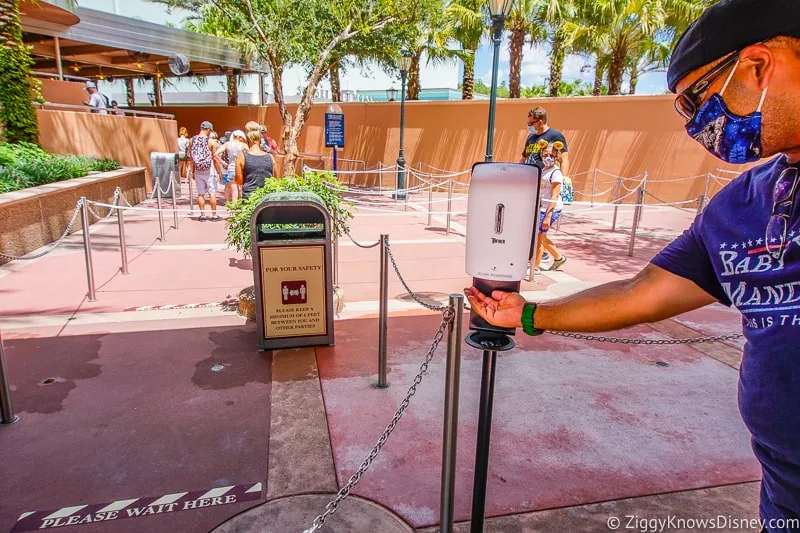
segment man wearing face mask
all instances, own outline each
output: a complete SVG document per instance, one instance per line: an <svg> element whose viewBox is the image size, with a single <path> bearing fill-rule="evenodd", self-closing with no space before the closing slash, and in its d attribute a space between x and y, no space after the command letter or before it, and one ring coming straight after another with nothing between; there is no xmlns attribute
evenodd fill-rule
<svg viewBox="0 0 800 533"><path fill-rule="evenodd" d="M504 327L523 327L527 334L541 334L544 330L600 332L661 320L716 302L737 307L743 315L743 330L746 337L738 389L740 412L752 436L752 447L763 468L760 513L768 533L799 531L800 525L781 524L780 519L800 519L800 255L800 197L797 193L800 158L800 3L796 0L723 0L709 9L685 32L673 52L668 74L669 89L677 94L676 109L686 120L686 131L715 156L730 163L744 163L779 155L766 163L745 172L720 192L683 235L665 248L634 278L606 284L568 297L541 303L527 302L518 294L495 292L489 298L473 288L465 290L473 310L493 324Z"/></svg>
<svg viewBox="0 0 800 533"><path fill-rule="evenodd" d="M520 163L533 164L537 165L541 168L544 167L540 153L542 146L551 145L557 142L563 143L561 170L565 176L569 176L568 144L563 134L559 131L553 128L549 127L547 113L545 109L539 106L530 110L527 117L528 130L528 134ZM547 143L541 143L542 140Z"/></svg>

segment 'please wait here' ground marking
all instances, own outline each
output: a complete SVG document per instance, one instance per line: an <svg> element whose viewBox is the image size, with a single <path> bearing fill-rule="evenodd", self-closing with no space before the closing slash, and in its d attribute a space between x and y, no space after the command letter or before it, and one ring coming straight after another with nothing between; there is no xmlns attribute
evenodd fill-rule
<svg viewBox="0 0 800 533"><path fill-rule="evenodd" d="M129 499L100 504L71 506L49 511L26 512L21 515L11 532L12 533L38 530L148 516L181 511L195 510L215 506L262 500L264 483L259 482L211 489L201 491L174 493L157 497Z"/></svg>

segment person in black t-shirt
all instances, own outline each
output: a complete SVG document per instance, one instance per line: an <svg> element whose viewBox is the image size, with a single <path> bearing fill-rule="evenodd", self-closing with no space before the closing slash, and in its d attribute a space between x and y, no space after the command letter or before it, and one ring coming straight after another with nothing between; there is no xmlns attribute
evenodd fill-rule
<svg viewBox="0 0 800 533"><path fill-rule="evenodd" d="M562 172L565 177L569 175L568 144L563 134L559 131L548 126L547 121L547 113L545 109L541 107L537 107L530 110L527 117L527 121L529 134L526 140L520 163L539 165L540 169L544 167L540 154L541 147L551 145L557 141L563 142L562 161L560 167Z"/></svg>

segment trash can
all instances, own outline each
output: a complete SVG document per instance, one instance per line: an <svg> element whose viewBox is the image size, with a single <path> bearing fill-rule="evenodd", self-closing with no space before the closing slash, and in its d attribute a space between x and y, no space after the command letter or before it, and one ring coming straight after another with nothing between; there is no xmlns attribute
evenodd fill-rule
<svg viewBox="0 0 800 533"><path fill-rule="evenodd" d="M179 158L178 153L156 152L151 152L151 169L153 189L156 183L160 184L162 198L172 198L173 188L177 192L177 196L180 196ZM170 185L170 177L171 175L174 183Z"/></svg>
<svg viewBox="0 0 800 533"><path fill-rule="evenodd" d="M331 237L332 227L330 215L324 203L318 195L308 192L279 192L267 195L253 212L251 219L251 250L253 262L258 340L258 349L263 350L334 344Z"/></svg>

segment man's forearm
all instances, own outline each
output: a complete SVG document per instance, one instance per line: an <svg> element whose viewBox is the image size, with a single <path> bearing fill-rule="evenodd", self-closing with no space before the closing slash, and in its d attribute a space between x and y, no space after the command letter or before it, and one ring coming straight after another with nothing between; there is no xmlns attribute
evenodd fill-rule
<svg viewBox="0 0 800 533"><path fill-rule="evenodd" d="M570 168L568 153L566 153L566 152L562 154L561 170L564 176L569 176L569 166Z"/></svg>
<svg viewBox="0 0 800 533"><path fill-rule="evenodd" d="M668 273L652 265L648 266L633 279L615 281L562 298L537 304L535 315L535 326L546 330L595 332L616 330L637 324L659 321L712 303L716 300L691 282Z"/></svg>

